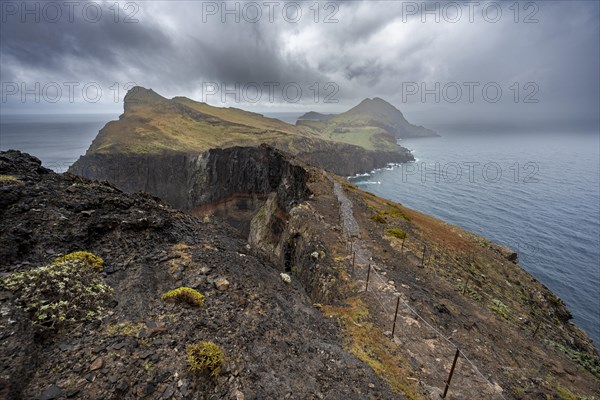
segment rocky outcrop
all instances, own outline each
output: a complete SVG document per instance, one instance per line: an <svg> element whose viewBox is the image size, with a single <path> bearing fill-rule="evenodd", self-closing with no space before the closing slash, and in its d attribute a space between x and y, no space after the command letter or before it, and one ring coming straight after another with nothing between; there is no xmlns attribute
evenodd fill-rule
<svg viewBox="0 0 600 400"><path fill-rule="evenodd" d="M367 152L360 148L355 146L348 146L347 151L337 152L333 157L331 151L325 150L318 150L307 153L302 153L297 157L310 164L315 165L342 176L351 176L363 173L367 173L379 168L383 168L389 164L396 164L414 161L414 158L408 149L402 148L398 152L384 151L371 151Z"/></svg>

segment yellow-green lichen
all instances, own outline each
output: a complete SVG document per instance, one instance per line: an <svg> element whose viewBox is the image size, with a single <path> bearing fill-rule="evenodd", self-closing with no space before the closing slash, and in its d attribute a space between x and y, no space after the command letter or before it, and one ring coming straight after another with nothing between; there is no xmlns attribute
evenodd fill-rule
<svg viewBox="0 0 600 400"><path fill-rule="evenodd" d="M73 260L81 262L87 266L92 268L98 271L102 271L104 268L104 262L102 258L92 253L83 251L76 251L78 252L73 252L55 259L52 264L56 264L61 263L65 261L71 261Z"/></svg>

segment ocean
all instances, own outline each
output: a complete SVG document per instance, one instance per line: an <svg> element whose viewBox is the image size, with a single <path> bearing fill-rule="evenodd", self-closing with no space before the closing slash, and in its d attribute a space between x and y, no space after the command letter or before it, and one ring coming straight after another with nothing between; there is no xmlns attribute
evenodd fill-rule
<svg viewBox="0 0 600 400"><path fill-rule="evenodd" d="M574 317L574 322L584 329L599 346L600 340L600 142L598 134L548 134L512 133L488 135L463 134L439 131L444 137L404 140L399 143L413 151L416 162L377 171L365 176L350 179L364 189L482 235L493 241L505 244L519 252L521 265L566 302ZM57 115L1 115L0 120L0 150L17 149L31 153L42 160L43 165L62 173L86 150L105 123L117 118L119 114ZM293 123L300 113L265 113L265 115Z"/></svg>
<svg viewBox="0 0 600 400"><path fill-rule="evenodd" d="M0 150L16 149L29 153L37 157L42 161L44 166L59 172L65 172L71 164L84 154L99 131L108 121L118 119L118 113L113 114L40 114L0 115Z"/></svg>
<svg viewBox="0 0 600 400"><path fill-rule="evenodd" d="M596 345L600 345L600 142L598 134L554 134L512 133L488 135L476 134L442 133L443 137L402 140L399 144L412 150L416 162L376 171L368 175L349 179L361 188L484 236L493 241L507 245L519 253L519 264L564 300L574 317L574 322L591 336Z"/></svg>

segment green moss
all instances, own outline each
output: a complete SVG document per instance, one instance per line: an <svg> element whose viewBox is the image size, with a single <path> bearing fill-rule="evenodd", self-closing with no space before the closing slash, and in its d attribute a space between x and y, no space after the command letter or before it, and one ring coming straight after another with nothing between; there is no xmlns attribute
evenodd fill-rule
<svg viewBox="0 0 600 400"><path fill-rule="evenodd" d="M104 311L104 306L110 298L112 290L97 273L95 269L91 268L81 260L74 259L57 262L25 272L14 273L0 280L0 286L15 293L17 305L27 313L36 329L54 329L70 323L89 321L100 318Z"/></svg>
<svg viewBox="0 0 600 400"><path fill-rule="evenodd" d="M387 223L386 219L380 214L378 213L371 215L371 219L376 222L383 224L385 224Z"/></svg>
<svg viewBox="0 0 600 400"><path fill-rule="evenodd" d="M399 239L405 239L407 236L407 234L403 231L400 229L389 229L385 232L392 236Z"/></svg>
<svg viewBox="0 0 600 400"><path fill-rule="evenodd" d="M193 306L200 307L204 305L204 297L201 293L191 288L185 287L181 287L170 291L162 295L162 300L170 300L174 301L178 303L184 303Z"/></svg>
<svg viewBox="0 0 600 400"><path fill-rule="evenodd" d="M199 343L187 346L187 358L190 371L198 373L208 373L209 376L215 378L219 375L221 366L223 361L223 353L220 347L211 341L203 341Z"/></svg>
<svg viewBox="0 0 600 400"><path fill-rule="evenodd" d="M79 261L88 266L100 272L104 269L103 265L104 263L103 259L97 256L92 253L83 251L78 251L56 258L52 263L53 265L61 263L65 261Z"/></svg>

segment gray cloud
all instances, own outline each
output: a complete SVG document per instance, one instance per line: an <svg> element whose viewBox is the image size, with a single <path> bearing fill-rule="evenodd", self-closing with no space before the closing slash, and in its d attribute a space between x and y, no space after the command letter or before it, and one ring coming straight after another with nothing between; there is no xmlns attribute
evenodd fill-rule
<svg viewBox="0 0 600 400"><path fill-rule="evenodd" d="M261 103L234 103L231 96L225 105L254 109L321 109L325 111L341 110L367 97L382 96L422 123L455 123L466 118L495 121L507 118L526 121L550 119L597 119L599 106L599 7L597 2L536 2L538 23L523 23L523 19L534 9L521 9L517 24L508 3L501 3L503 14L497 23L487 22L480 11L491 2L481 2L471 23L463 6L463 17L454 24L443 19L437 23L429 13L425 23L421 22L422 12L406 15L407 8L421 3L358 1L337 3L337 10L320 2L319 21L315 23L312 3L301 3L302 15L298 23L289 23L282 16L283 1L277 8L274 22L270 23L264 11L259 23L235 22L230 14L224 24L218 15L202 16L208 4L222 7L223 3L172 1L168 2L138 2L137 23L125 23L121 20L130 10L120 9L120 21L115 23L112 2L102 2L103 16L97 23L88 22L76 13L75 23L64 18L56 23L27 21L22 23L17 16L4 14L0 32L1 82L42 82L98 82L105 94L97 104L88 104L80 98L73 104L21 103L15 95L2 105L3 112L24 109L91 110L122 107L113 101L110 87L117 81L121 86L130 81L149 87L167 96L181 95L201 99L203 82L233 83L297 82L304 90L298 105L286 102L276 90L276 104L269 103L265 94ZM439 102L430 94L422 101L420 94L403 96L407 84L434 88L437 81L441 87L458 83L464 91L460 101L453 103L442 96ZM326 82L334 82L339 87L338 104L315 104L311 85L319 83L322 101ZM481 88L488 82L496 82L503 91L502 99L495 104L482 98ZM479 82L473 103L467 101L465 82ZM529 81L537 85L536 104L523 103L523 97L535 91L525 86ZM323 19L334 10L337 23L324 23ZM432 2L427 5L442 10L448 3ZM515 82L519 85L519 102L514 102ZM209 102L218 103L218 96L213 96Z"/></svg>

